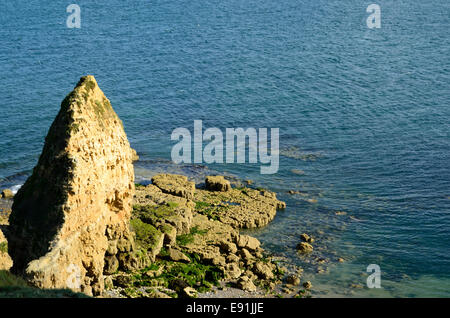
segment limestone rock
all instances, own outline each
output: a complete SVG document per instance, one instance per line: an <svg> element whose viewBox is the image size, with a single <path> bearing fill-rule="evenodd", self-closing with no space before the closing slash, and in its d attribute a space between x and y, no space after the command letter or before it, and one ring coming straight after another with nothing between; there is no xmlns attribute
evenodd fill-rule
<svg viewBox="0 0 450 318"><path fill-rule="evenodd" d="M140 157L139 159L139 155L138 155L136 150L132 149L131 148L132 154L132 161L134 162L139 161Z"/></svg>
<svg viewBox="0 0 450 318"><path fill-rule="evenodd" d="M239 277L242 273L242 272L237 263L231 263L226 265L224 269L225 277L232 279L235 279Z"/></svg>
<svg viewBox="0 0 450 318"><path fill-rule="evenodd" d="M238 247L243 248L245 248L251 251L253 251L257 250L260 246L260 241L257 239L253 237L246 235L240 235L238 240L237 243Z"/></svg>
<svg viewBox="0 0 450 318"><path fill-rule="evenodd" d="M191 298L196 298L197 296L197 292L194 288L190 287L187 287L183 289L183 292L181 296L183 296Z"/></svg>
<svg viewBox="0 0 450 318"><path fill-rule="evenodd" d="M9 255L8 254L8 244L0 228L0 271L3 270L9 270L12 265L12 261Z"/></svg>
<svg viewBox="0 0 450 318"><path fill-rule="evenodd" d="M245 291L247 291L252 292L257 290L256 286L254 284L249 277L245 276L244 276L240 278L237 283L237 287Z"/></svg>
<svg viewBox="0 0 450 318"><path fill-rule="evenodd" d="M309 281L305 281L307 282L303 283L303 287L306 289L311 289L312 287L312 283Z"/></svg>
<svg viewBox="0 0 450 318"><path fill-rule="evenodd" d="M133 218L130 223L132 228L136 234L136 240L137 250L141 251L145 255L142 255L142 262L144 266L150 262L148 261L154 261L156 257L160 252L163 246L164 240L164 234L152 225L144 222L140 219L136 218Z"/></svg>
<svg viewBox="0 0 450 318"><path fill-rule="evenodd" d="M296 275L290 274L292 275L290 275L286 278L286 282L291 285L296 286L300 285L300 278Z"/></svg>
<svg viewBox="0 0 450 318"><path fill-rule="evenodd" d="M249 263L254 260L254 257L247 249L243 248L240 252L240 254L243 260L247 262L248 263Z"/></svg>
<svg viewBox="0 0 450 318"><path fill-rule="evenodd" d="M117 271L119 267L119 263L118 259L114 256L106 256L105 259L104 273L105 275L109 275L113 274Z"/></svg>
<svg viewBox="0 0 450 318"><path fill-rule="evenodd" d="M168 254L168 258L172 261L177 262L190 263L190 260L185 254L178 250L172 248L168 248L167 252Z"/></svg>
<svg viewBox="0 0 450 318"><path fill-rule="evenodd" d="M4 189L3 191L2 189L1 196L1 197L6 199L7 198L13 198L14 196L14 195L10 189Z"/></svg>
<svg viewBox="0 0 450 318"><path fill-rule="evenodd" d="M312 243L314 242L314 238L305 233L304 233L300 235L300 238L305 242Z"/></svg>
<svg viewBox="0 0 450 318"><path fill-rule="evenodd" d="M278 209L285 207L285 203L276 199L276 194L267 190L259 190L248 188L235 188L224 192L213 192L208 190L196 189L194 199L197 203L196 210L199 213L204 214L211 218L230 225L236 228L255 228L264 226L274 219Z"/></svg>
<svg viewBox="0 0 450 318"><path fill-rule="evenodd" d="M236 244L235 244L231 242L226 241L222 241L221 243L220 241L220 247L223 252L227 254L235 254L238 250Z"/></svg>
<svg viewBox="0 0 450 318"><path fill-rule="evenodd" d="M186 176L171 174L160 174L152 177L152 183L159 188L165 193L166 193L192 200L194 196L195 187L195 183L188 181Z"/></svg>
<svg viewBox="0 0 450 318"><path fill-rule="evenodd" d="M75 88L62 102L60 111L50 128L40 158L32 174L16 194L10 218L10 224L8 232L9 252L14 262L12 272L24 276L30 284L43 288L70 288L74 290L96 295L101 294L104 286L103 276L105 252L108 248L108 240L118 240L124 237L132 238L129 232L129 221L134 190L134 172L132 162L132 152L121 122L93 76L81 77Z"/></svg>
<svg viewBox="0 0 450 318"><path fill-rule="evenodd" d="M230 190L231 189L231 185L229 181L227 180L222 176L207 176L205 180L206 189L212 191L218 191L225 192Z"/></svg>
<svg viewBox="0 0 450 318"><path fill-rule="evenodd" d="M176 236L189 233L193 217L193 202L181 197L163 193L160 189L153 185L149 185L145 187L138 187L136 190L136 195L134 199L135 206L133 212L133 216L140 219L149 224L151 224L161 231L165 236L164 240L165 244L172 245L175 243Z"/></svg>
<svg viewBox="0 0 450 318"><path fill-rule="evenodd" d="M313 251L313 246L310 244L305 242L301 242L296 246L297 250L301 253L309 253Z"/></svg>
<svg viewBox="0 0 450 318"><path fill-rule="evenodd" d="M254 272L260 277L264 279L272 279L274 276L273 272L270 266L262 262L258 262L255 264L254 271Z"/></svg>

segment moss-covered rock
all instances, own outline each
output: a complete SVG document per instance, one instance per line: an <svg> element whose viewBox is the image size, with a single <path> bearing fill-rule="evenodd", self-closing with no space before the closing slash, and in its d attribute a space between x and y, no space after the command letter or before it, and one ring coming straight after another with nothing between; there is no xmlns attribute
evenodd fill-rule
<svg viewBox="0 0 450 318"><path fill-rule="evenodd" d="M140 218L135 218L130 221L131 228L136 234L136 244L138 249L146 252L149 256L151 260L154 260L161 250L163 246L164 238L164 234L152 225L144 222Z"/></svg>

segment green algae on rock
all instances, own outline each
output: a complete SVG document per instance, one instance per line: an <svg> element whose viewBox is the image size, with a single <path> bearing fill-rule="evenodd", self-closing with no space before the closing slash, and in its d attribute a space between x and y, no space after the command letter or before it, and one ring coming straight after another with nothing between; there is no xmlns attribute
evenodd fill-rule
<svg viewBox="0 0 450 318"><path fill-rule="evenodd" d="M255 228L265 226L275 217L277 210L285 208L285 203L276 199L276 194L267 190L262 190L247 188L241 188L239 189L232 189L225 192L218 192L201 189L196 189L194 199L197 202L196 207L196 212L206 215L210 218L223 222L237 228Z"/></svg>
<svg viewBox="0 0 450 318"><path fill-rule="evenodd" d="M201 201L194 202L185 198L185 191L169 191L168 186L173 185L178 188L181 180L186 185L187 178L175 175L166 175L162 177L155 176L154 180L164 179L164 183L158 183L164 190L153 184L146 186L137 186L133 209L132 224L138 224L138 229L148 224L165 236L163 246L150 265L144 268L126 273L120 271L111 276L112 286L110 292L126 297L195 297L198 292L205 292L222 281L230 282L234 286L248 290L259 288L271 290L283 275L283 270L265 253L257 239L247 235L240 235L237 228L208 216L204 211L214 205ZM150 245L146 245L146 236L139 233L146 231L136 230L136 246L148 248L147 252L154 248ZM272 199L273 204L277 204L273 195L255 196L250 200L257 201L268 197ZM211 192L211 196L222 201L224 192ZM252 191L268 191L247 189L252 196ZM233 194L225 198L233 201ZM195 196L200 189L195 189Z"/></svg>

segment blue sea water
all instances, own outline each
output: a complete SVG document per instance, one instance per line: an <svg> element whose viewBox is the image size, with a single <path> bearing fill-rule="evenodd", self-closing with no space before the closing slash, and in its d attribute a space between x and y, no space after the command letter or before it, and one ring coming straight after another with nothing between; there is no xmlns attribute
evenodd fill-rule
<svg viewBox="0 0 450 318"><path fill-rule="evenodd" d="M11 187L23 183L36 163L47 131L58 111L60 103L82 75L93 74L123 122L130 141L142 158L136 166L137 179L144 178L167 164L173 144L169 135L177 127L193 128L193 120L202 119L204 127L280 127L280 169L276 175L261 175L256 164L226 164L206 167L212 170L254 180L256 185L275 190L288 205L268 227L252 232L271 251L305 268L305 278L314 284L313 296L368 297L450 297L450 2L443 0L420 1L416 0L376 1L381 7L381 29L368 29L366 8L372 2L357 0L286 0L172 1L152 0L119 1L29 1L25 2L1 1L0 7L0 187ZM311 233L316 238L314 255L305 258L296 254L295 247L302 232ZM66 7L74 2L81 6L81 29L68 29ZM366 288L366 267L377 263L381 269L381 289ZM324 258L328 261L322 266L313 259ZM288 195L287 190L298 190L303 194ZM185 171L194 171L196 167L184 167ZM339 257L345 258L345 263L336 262Z"/></svg>

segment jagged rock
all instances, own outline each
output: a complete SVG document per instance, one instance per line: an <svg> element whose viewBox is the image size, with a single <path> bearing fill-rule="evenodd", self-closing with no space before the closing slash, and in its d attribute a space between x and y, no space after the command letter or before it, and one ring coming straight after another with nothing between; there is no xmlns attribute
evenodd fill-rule
<svg viewBox="0 0 450 318"><path fill-rule="evenodd" d="M252 292L257 290L256 286L254 284L250 278L246 276L242 276L238 281L237 283L237 287L245 291L247 291Z"/></svg>
<svg viewBox="0 0 450 318"><path fill-rule="evenodd" d="M235 263L239 262L240 259L239 256L238 256L234 254L229 254L226 259L227 263Z"/></svg>
<svg viewBox="0 0 450 318"><path fill-rule="evenodd" d="M108 290L114 288L114 285L113 280L111 276L105 276L104 281L105 290Z"/></svg>
<svg viewBox="0 0 450 318"><path fill-rule="evenodd" d="M303 283L303 287L306 289L311 289L312 287L312 283L309 281L305 281L307 282Z"/></svg>
<svg viewBox="0 0 450 318"><path fill-rule="evenodd" d="M235 244L231 242L226 241L222 241L221 243L220 241L220 247L223 252L227 254L235 254L238 250L236 244Z"/></svg>
<svg viewBox="0 0 450 318"><path fill-rule="evenodd" d="M249 263L254 260L254 257L247 249L243 248L240 252L240 254L243 260L247 262L248 263Z"/></svg>
<svg viewBox="0 0 450 318"><path fill-rule="evenodd" d="M109 275L113 274L117 271L119 267L119 263L118 259L114 256L106 256L105 259L104 273L105 275Z"/></svg>
<svg viewBox="0 0 450 318"><path fill-rule="evenodd" d="M12 265L12 261L9 255L8 254L8 243L1 230L0 231L0 270L8 270L10 269Z"/></svg>
<svg viewBox="0 0 450 318"><path fill-rule="evenodd" d="M297 250L301 253L309 253L313 251L313 246L310 244L305 242L301 242L296 246Z"/></svg>
<svg viewBox="0 0 450 318"><path fill-rule="evenodd" d="M152 177L152 183L159 188L165 193L166 193L192 200L194 196L195 187L195 183L188 181L186 176L171 174L160 174Z"/></svg>
<svg viewBox="0 0 450 318"><path fill-rule="evenodd" d="M246 235L240 235L238 241L237 239L237 243L238 247L243 248L245 248L251 251L253 251L257 250L260 246L260 241L257 239L253 237Z"/></svg>
<svg viewBox="0 0 450 318"><path fill-rule="evenodd" d="M168 224L164 224L160 226L160 230L164 235L164 244L168 246L171 246L175 244L176 243L177 229L173 226Z"/></svg>
<svg viewBox="0 0 450 318"><path fill-rule="evenodd" d="M235 279L239 277L242 273L242 272L237 263L231 263L226 265L224 269L225 277L232 279Z"/></svg>
<svg viewBox="0 0 450 318"><path fill-rule="evenodd" d="M140 157L139 159L139 155L138 155L136 150L135 149L131 149L132 153L132 162L133 162L139 161Z"/></svg>
<svg viewBox="0 0 450 318"><path fill-rule="evenodd" d="M183 292L181 296L183 296L191 298L196 298L197 296L197 292L194 288L190 287L187 287L183 289Z"/></svg>
<svg viewBox="0 0 450 318"><path fill-rule="evenodd" d="M229 181L227 180L222 176L207 176L205 180L206 189L212 191L218 191L225 192L231 190L231 185Z"/></svg>
<svg viewBox="0 0 450 318"><path fill-rule="evenodd" d="M289 284L293 285L294 286L298 286L300 283L300 278L296 275L290 274L292 275L290 275L286 278L286 282Z"/></svg>
<svg viewBox="0 0 450 318"><path fill-rule="evenodd" d="M105 253L108 247L108 240L118 240L124 237L132 237L129 232L129 221L134 190L134 172L132 162L132 152L121 122L92 75L81 78L75 88L62 102L60 111L49 130L41 156L32 174L16 194L10 218L10 224L8 232L9 252L14 262L12 272L24 276L30 284L43 288L70 288L74 290L96 295L101 294L104 286L103 275Z"/></svg>
<svg viewBox="0 0 450 318"><path fill-rule="evenodd" d="M131 276L126 274L120 274L113 277L113 285L116 286L124 288L129 287L132 283L133 280Z"/></svg>
<svg viewBox="0 0 450 318"><path fill-rule="evenodd" d="M1 196L1 197L6 199L7 198L13 198L14 196L13 192L9 189L4 189L3 191L2 189Z"/></svg>
<svg viewBox="0 0 450 318"><path fill-rule="evenodd" d="M305 242L312 243L314 242L314 238L305 233L304 233L300 235L300 238Z"/></svg>
<svg viewBox="0 0 450 318"><path fill-rule="evenodd" d="M167 251L168 256L167 257L172 261L178 262L189 263L190 261L190 260L185 254L178 250L172 248L168 248Z"/></svg>
<svg viewBox="0 0 450 318"><path fill-rule="evenodd" d="M108 246L106 251L106 255L116 255L118 252L118 240L111 240L108 242Z"/></svg>
<svg viewBox="0 0 450 318"><path fill-rule="evenodd" d="M254 272L260 277L264 279L270 279L274 278L274 275L272 269L269 265L265 264L262 262L257 262L254 267Z"/></svg>
<svg viewBox="0 0 450 318"><path fill-rule="evenodd" d="M173 279L175 280L170 281L169 288L177 292L182 294L185 288L190 287L188 283L184 280L180 278Z"/></svg>

